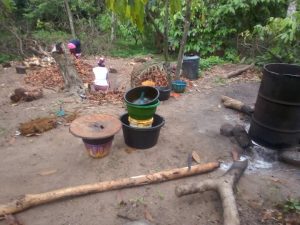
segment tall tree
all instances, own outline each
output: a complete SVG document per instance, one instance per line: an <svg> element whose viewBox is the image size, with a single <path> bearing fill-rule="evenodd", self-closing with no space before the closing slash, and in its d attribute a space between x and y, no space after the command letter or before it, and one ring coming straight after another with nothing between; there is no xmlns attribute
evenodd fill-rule
<svg viewBox="0 0 300 225"><path fill-rule="evenodd" d="M179 50L177 63L175 75L176 79L179 79L180 75L180 73L182 66L183 57L185 46L187 39L189 29L190 25L191 11L191 0L186 0L186 8L185 19L184 30L182 38L180 45L180 50Z"/></svg>
<svg viewBox="0 0 300 225"><path fill-rule="evenodd" d="M112 12L111 15L111 42L114 42L116 38L116 30L117 20L116 16L114 12Z"/></svg>
<svg viewBox="0 0 300 225"><path fill-rule="evenodd" d="M72 35L72 36L75 40L76 37L74 25L72 13L70 8L68 0L64 0L65 7L67 12L68 17L71 31Z"/></svg>

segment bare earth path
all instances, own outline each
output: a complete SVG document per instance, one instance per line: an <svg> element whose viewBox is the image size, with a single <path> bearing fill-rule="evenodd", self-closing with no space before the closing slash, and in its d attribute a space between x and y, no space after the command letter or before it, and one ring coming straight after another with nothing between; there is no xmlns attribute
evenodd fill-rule
<svg viewBox="0 0 300 225"><path fill-rule="evenodd" d="M88 156L81 141L70 134L67 126L61 126L36 137L15 136L19 123L38 117L46 116L59 110L59 100L66 102L64 106L66 111L80 110L80 114L103 113L119 116L125 112L124 105L93 105L85 101L77 101L66 94L45 90L45 97L35 101L11 105L9 98L10 93L23 82L21 74L16 74L14 68L0 70L0 204L5 203L25 193L38 193L60 188L138 175L171 168L186 166L188 153L196 150L203 163L218 160L230 163L231 159L230 152L234 145L229 139L218 134L221 124L225 122L247 124L241 119L241 115L231 110L223 108L220 103L220 95L224 94L241 100L249 104L255 104L259 81L243 81L230 83L223 85L224 81L211 76L202 78L194 83L194 88L177 99L173 98L161 103L157 113L165 117L166 123L161 132L158 143L155 147L145 150L131 150L125 145L121 131L116 135L111 153L103 159L93 159ZM145 218L158 225L177 225L222 224L222 208L217 195L212 192L180 198L176 197L174 191L176 185L195 182L205 178L220 175L225 171L221 168L213 173L161 184L91 195L57 202L30 209L17 215L19 219L28 225L100 225L120 225L129 221L117 215L125 205L133 204L133 208L143 204L141 212L135 214L134 218ZM263 209L269 208L288 197L300 197L300 171L293 167L274 162L272 168L247 170L238 186L237 198L242 224L277 224L275 223L261 223L261 214ZM118 70L113 79L114 85L129 84L131 68L130 60L108 58L107 63ZM0 225L7 224L3 220Z"/></svg>

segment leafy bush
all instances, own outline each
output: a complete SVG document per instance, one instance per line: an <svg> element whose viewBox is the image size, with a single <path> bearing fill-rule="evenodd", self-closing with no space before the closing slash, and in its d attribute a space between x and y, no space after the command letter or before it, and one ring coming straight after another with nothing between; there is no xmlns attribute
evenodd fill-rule
<svg viewBox="0 0 300 225"><path fill-rule="evenodd" d="M225 60L217 56L209 56L211 57L204 58L200 60L200 66L201 70L206 70L212 67L212 66L225 63Z"/></svg>
<svg viewBox="0 0 300 225"><path fill-rule="evenodd" d="M18 57L14 55L4 54L0 53L0 64L13 60L17 59Z"/></svg>
<svg viewBox="0 0 300 225"><path fill-rule="evenodd" d="M219 1L207 0L194 0L192 6L192 11L191 24L186 47L186 52L196 52L204 56L208 56L213 54L217 51L235 47L235 41L238 34L246 30L253 30L253 27L258 24L266 24L269 17L272 16L279 16L284 15L285 9L286 1L282 0L238 0L234 1L228 0ZM184 18L183 20L183 12L177 12L170 21L170 35L172 38L172 45L178 49L183 31Z"/></svg>
<svg viewBox="0 0 300 225"><path fill-rule="evenodd" d="M37 30L32 33L33 38L40 42L44 43L48 45L50 45L59 42L64 42L71 38L71 35L65 32L61 31L53 31L41 30Z"/></svg>
<svg viewBox="0 0 300 225"><path fill-rule="evenodd" d="M144 44L138 43L140 44L136 44L133 42L128 41L124 40L126 41L117 41L114 45L114 46L108 54L115 57L125 57L123 58L129 57L147 55L153 53L155 53L153 49L154 48L148 48L143 45Z"/></svg>
<svg viewBox="0 0 300 225"><path fill-rule="evenodd" d="M289 17L283 18L275 18L271 17L268 22L265 26L259 25L255 26L254 30L251 34L249 31L244 33L245 42L254 42L257 47L257 54L259 59L261 63L273 61L278 61L290 63L299 63L300 61L300 11L297 11L294 15Z"/></svg>
<svg viewBox="0 0 300 225"><path fill-rule="evenodd" d="M300 200L289 199L284 203L283 208L283 210L286 212L300 212Z"/></svg>

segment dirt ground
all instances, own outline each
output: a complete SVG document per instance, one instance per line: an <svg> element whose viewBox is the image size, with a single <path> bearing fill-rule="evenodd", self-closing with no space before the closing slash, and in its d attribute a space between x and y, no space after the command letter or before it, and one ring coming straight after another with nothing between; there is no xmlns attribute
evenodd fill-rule
<svg viewBox="0 0 300 225"><path fill-rule="evenodd" d="M251 78L251 71L241 77L228 81L211 71L198 80L191 83L188 91L177 98L171 97L168 101L162 102L158 108L157 113L165 118L166 124L161 130L157 145L147 150L131 150L124 144L122 129L115 137L110 155L102 159L93 159L86 153L82 141L69 133L69 127L61 125L39 136L31 137L15 136L19 124L35 118L55 113L59 108L60 101L64 101L64 109L68 112L79 110L81 115L96 113L107 113L118 117L127 111L122 104L115 105L111 104L99 105L92 104L85 100L79 100L65 93L58 93L45 89L43 98L35 101L16 104L10 102L9 96L15 88L23 85L23 75L15 73L14 67L0 70L0 205L27 193L39 193L61 188L139 175L162 170L186 166L189 152L195 151L200 155L202 163L221 160L228 166L232 160L230 153L234 145L231 140L219 134L220 126L225 122L246 125L250 122L237 112L224 108L220 102L220 95L224 94L241 100L249 104L254 105L260 80ZM154 224L162 225L205 224L222 224L222 208L218 195L212 192L177 198L174 192L176 186L200 181L209 177L217 177L225 172L226 166L211 173L159 184L102 193L64 200L32 208L16 215L24 224L31 225L53 224L60 225L119 225L129 222L122 213L124 207L141 208L127 215L130 219L148 219ZM300 172L297 168L274 161L269 169L253 167L247 170L239 182L236 195L242 225L279 224L274 221L262 221L263 210L272 208L289 197L300 198ZM132 69L131 60L109 58L106 64L117 69L119 73L111 74L114 86L124 84L129 87L130 73ZM6 221L0 221L0 225L5 225ZM96 62L92 58L89 63Z"/></svg>

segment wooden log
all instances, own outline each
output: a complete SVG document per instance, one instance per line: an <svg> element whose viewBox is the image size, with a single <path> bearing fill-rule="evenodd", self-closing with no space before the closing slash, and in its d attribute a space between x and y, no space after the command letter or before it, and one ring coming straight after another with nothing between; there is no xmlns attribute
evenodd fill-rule
<svg viewBox="0 0 300 225"><path fill-rule="evenodd" d="M221 100L223 104L226 108L230 108L246 114L250 116L251 116L254 111L253 107L250 106L238 100L223 95L222 97L221 95Z"/></svg>
<svg viewBox="0 0 300 225"><path fill-rule="evenodd" d="M23 211L31 207L51 202L69 197L72 197L108 191L113 190L126 188L156 183L168 181L211 171L219 167L219 162L212 162L205 164L192 166L189 171L188 167L178 168L146 175L143 175L120 179L116 180L100 182L96 183L60 189L43 193L37 194L28 194L18 199L12 201L6 204L0 205L0 217L5 215L12 214Z"/></svg>
<svg viewBox="0 0 300 225"><path fill-rule="evenodd" d="M210 190L214 190L219 193L223 208L223 225L240 225L239 215L235 200L234 194L234 190L238 181L247 167L249 161L245 160L243 161L234 161L230 169L222 176L217 178L204 180L196 184L196 183L190 185L178 186L175 190L175 194L179 197L186 195L197 193L201 193Z"/></svg>
<svg viewBox="0 0 300 225"><path fill-rule="evenodd" d="M237 76L250 69L254 67L254 66L253 62L252 64L246 66L242 68L235 71L233 71L229 73L226 75L224 76L227 78L232 78Z"/></svg>

